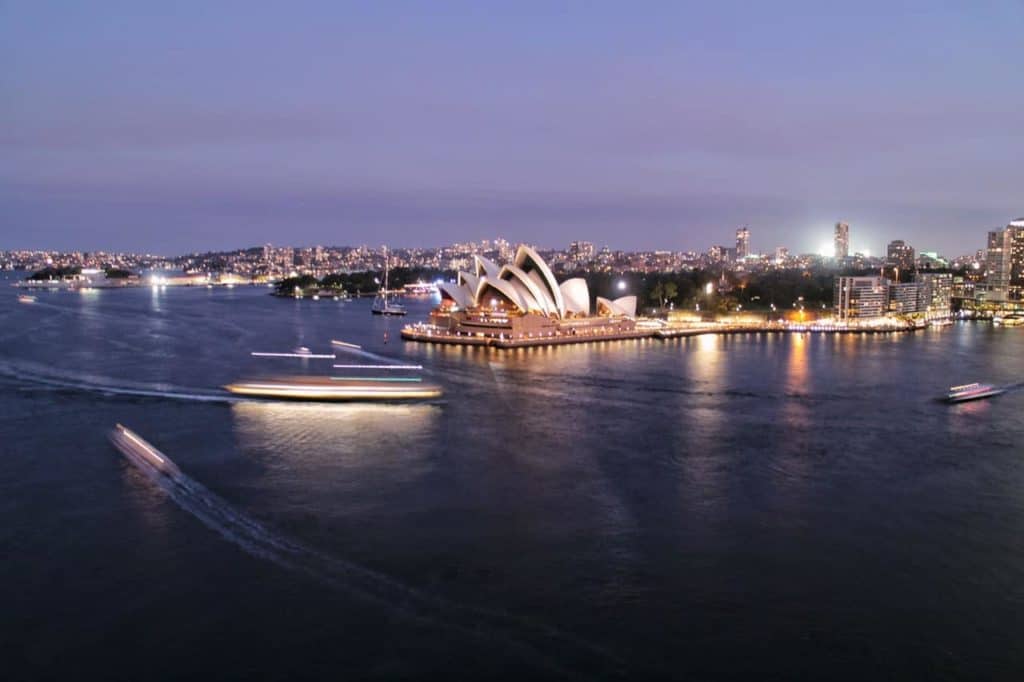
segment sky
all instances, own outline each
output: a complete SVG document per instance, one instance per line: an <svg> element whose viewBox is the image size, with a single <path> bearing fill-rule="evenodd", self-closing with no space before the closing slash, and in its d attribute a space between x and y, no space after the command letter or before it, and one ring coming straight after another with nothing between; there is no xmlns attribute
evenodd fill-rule
<svg viewBox="0 0 1024 682"><path fill-rule="evenodd" d="M0 0L0 248L132 250L171 254L264 244L429 246L496 236L556 248L578 238L617 249L704 250L714 244L732 244L737 226L749 225L753 251L817 252L830 242L835 221L849 222L852 249L881 254L887 240L901 238L920 249L955 256L984 246L985 232L1024 214L1024 0L965 2L562 2L194 2Z"/></svg>

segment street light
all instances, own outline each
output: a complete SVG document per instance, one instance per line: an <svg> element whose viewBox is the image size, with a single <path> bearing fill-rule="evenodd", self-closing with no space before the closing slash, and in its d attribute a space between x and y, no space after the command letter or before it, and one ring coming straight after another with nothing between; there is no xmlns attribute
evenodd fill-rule
<svg viewBox="0 0 1024 682"><path fill-rule="evenodd" d="M617 288L619 291L623 291L627 288L627 283L623 280L619 280L617 283Z"/></svg>

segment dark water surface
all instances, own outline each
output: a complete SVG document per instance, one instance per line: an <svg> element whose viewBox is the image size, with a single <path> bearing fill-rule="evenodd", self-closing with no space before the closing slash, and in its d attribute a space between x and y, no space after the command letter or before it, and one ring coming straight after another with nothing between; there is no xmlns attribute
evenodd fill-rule
<svg viewBox="0 0 1024 682"><path fill-rule="evenodd" d="M137 290L42 294L27 306L5 285L0 310L0 654L5 678L434 678L659 677L681 679L1024 679L1024 512L1023 393L1014 391L990 401L951 407L934 400L951 384L980 380L1009 385L1024 380L1024 331L969 323L910 335L706 337L511 351L433 347L399 341L401 321L372 317L368 301L277 301L258 288ZM446 392L443 401L411 405L328 405L219 400L218 386L255 373L332 373L330 361L251 359L249 351L329 350L332 337L361 344L372 353L423 365ZM125 423L174 459L200 490L175 499L110 447L105 435L115 422ZM222 527L199 521L211 504L233 520ZM411 320L423 318L431 302L410 302Z"/></svg>

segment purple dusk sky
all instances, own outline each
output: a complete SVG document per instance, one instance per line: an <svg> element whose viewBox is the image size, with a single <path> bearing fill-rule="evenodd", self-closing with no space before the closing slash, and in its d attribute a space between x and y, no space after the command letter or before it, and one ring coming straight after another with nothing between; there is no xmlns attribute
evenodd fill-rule
<svg viewBox="0 0 1024 682"><path fill-rule="evenodd" d="M0 248L117 249L172 253L263 244L431 245L496 236L555 247L579 238L623 249L704 249L715 243L731 244L736 226L750 225L754 250L816 251L829 242L835 220L850 222L852 248L879 253L890 238L904 238L917 248L955 255L983 247L985 232L1024 213L1024 2L983 2L524 2L58 2L6 0L0 11Z"/></svg>

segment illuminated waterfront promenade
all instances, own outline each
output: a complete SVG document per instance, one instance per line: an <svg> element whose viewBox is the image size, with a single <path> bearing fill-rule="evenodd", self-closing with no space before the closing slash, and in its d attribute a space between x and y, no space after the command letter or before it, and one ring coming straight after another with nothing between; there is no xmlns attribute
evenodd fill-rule
<svg viewBox="0 0 1024 682"><path fill-rule="evenodd" d="M635 329L627 331L594 331L569 335L556 333L516 338L478 334L453 333L443 328L423 323L409 325L402 329L401 336L407 340L448 345L481 346L500 348L519 348L640 339L668 339L713 334L788 333L855 334L869 334L903 332L920 330L930 326L922 321L912 321L895 318L881 318L859 323L837 323L826 321L803 323L782 321L733 323L725 322L714 322L699 324L669 324L659 320L639 319Z"/></svg>

